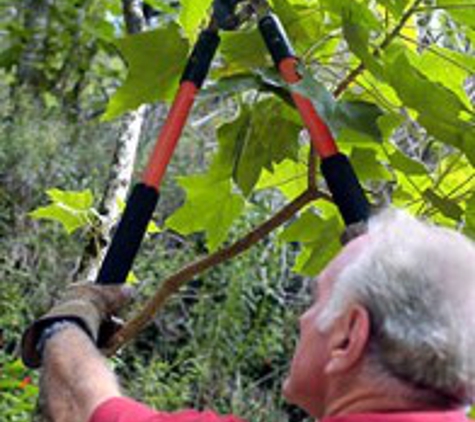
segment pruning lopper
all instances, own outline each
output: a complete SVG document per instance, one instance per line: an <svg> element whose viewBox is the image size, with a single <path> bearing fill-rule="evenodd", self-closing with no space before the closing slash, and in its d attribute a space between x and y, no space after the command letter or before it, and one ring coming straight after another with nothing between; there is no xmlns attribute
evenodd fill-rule
<svg viewBox="0 0 475 422"><path fill-rule="evenodd" d="M96 282L100 284L120 284L125 282L146 231L159 198L159 188L197 94L205 79L220 42L219 30L234 30L252 13L257 14L259 30L276 67L284 81L290 85L297 84L302 78L298 71L299 61L278 18L270 9L264 0L252 0L244 5L244 0L214 0L213 11L208 27L201 32L184 69L179 88L168 115L159 135L140 182L135 185L127 202L126 207L101 267ZM370 205L347 157L339 151L329 128L318 114L310 99L299 93L291 92L292 99L309 133L313 147L321 159L321 170L329 189L347 227L367 221L369 215Z"/></svg>

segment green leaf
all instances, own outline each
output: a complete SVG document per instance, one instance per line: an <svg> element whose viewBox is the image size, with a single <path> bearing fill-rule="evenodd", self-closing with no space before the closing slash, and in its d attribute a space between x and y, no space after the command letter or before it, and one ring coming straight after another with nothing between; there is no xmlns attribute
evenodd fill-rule
<svg viewBox="0 0 475 422"><path fill-rule="evenodd" d="M209 10L212 0L180 0L181 10L178 21L180 25L183 29L189 39L194 39L196 35L201 22L209 15Z"/></svg>
<svg viewBox="0 0 475 422"><path fill-rule="evenodd" d="M302 242L303 248L297 259L294 270L304 275L312 276L318 273L334 256L341 248L339 238L342 228L337 217L335 216L328 219L324 219L309 210L304 213L281 233L280 237L283 241L290 242Z"/></svg>
<svg viewBox="0 0 475 422"><path fill-rule="evenodd" d="M127 276L126 280L126 284L130 286L134 286L138 284L139 283L139 279L138 279L133 271L130 271Z"/></svg>
<svg viewBox="0 0 475 422"><path fill-rule="evenodd" d="M87 214L83 212L80 212L66 208L58 204L54 204L43 207L40 207L28 214L35 219L44 219L54 221L61 223L69 235L76 230L88 224Z"/></svg>
<svg viewBox="0 0 475 422"><path fill-rule="evenodd" d="M94 213L93 206L93 196L90 190L80 191L81 192L71 191L64 191L57 189L51 189L46 192L52 203L49 205L35 209L29 215L35 219L44 219L54 221L61 223L69 235L76 230L84 226L91 224L91 218Z"/></svg>
<svg viewBox="0 0 475 422"><path fill-rule="evenodd" d="M405 8L409 2L409 0L378 0L378 4L379 3L385 7L392 13L395 18L400 18Z"/></svg>
<svg viewBox="0 0 475 422"><path fill-rule="evenodd" d="M430 49L426 49L422 54L409 54L408 58L411 64L430 79L431 81L438 82L457 95L460 101L468 108L472 107L470 100L465 89L465 82L467 78L475 73L475 59L474 55L464 54L434 45Z"/></svg>
<svg viewBox="0 0 475 422"><path fill-rule="evenodd" d="M224 64L222 72L229 76L233 74L258 68L271 66L271 62L267 50L260 34L255 28L251 30L234 32L228 32L223 34L220 49L224 59Z"/></svg>
<svg viewBox="0 0 475 422"><path fill-rule="evenodd" d="M472 165L460 154L449 154L443 159L439 161L436 171L435 179L437 184L437 192L444 196L450 196L456 194L457 197L467 197L471 192L475 191L475 172Z"/></svg>
<svg viewBox="0 0 475 422"><path fill-rule="evenodd" d="M316 230L317 227L321 227L323 223L323 219L312 211L308 210L300 215L298 219L288 226L280 235L281 240L288 242L295 242L310 243L316 241L319 236L318 230Z"/></svg>
<svg viewBox="0 0 475 422"><path fill-rule="evenodd" d="M349 128L371 138L377 141L381 141L381 132L377 122L382 115L382 111L376 104L358 100L336 102L331 94L322 83L316 80L312 74L304 68L300 68L299 72L302 76L302 80L295 84L290 85L289 89L302 95L311 100L318 114L331 129L336 137L342 129Z"/></svg>
<svg viewBox="0 0 475 422"><path fill-rule="evenodd" d="M293 46L299 53L303 53L318 40L322 37L323 21L322 23L323 13L318 11L318 4L314 1L303 1L297 2L290 0L273 0L273 11L277 14L289 37L293 41Z"/></svg>
<svg viewBox="0 0 475 422"><path fill-rule="evenodd" d="M259 178L264 167L271 172L275 163L279 163L288 157L296 160L298 149L298 137L301 127L294 122L291 116L294 112L281 101L274 98L267 98L255 104L252 110L246 105L242 106L239 116L235 120L220 127L218 131L219 145L218 152L211 164L211 172L219 181L232 177L245 195L249 195Z"/></svg>
<svg viewBox="0 0 475 422"><path fill-rule="evenodd" d="M392 180L392 174L376 159L376 152L372 149L354 147L352 151L350 159L360 180L364 181L373 180Z"/></svg>
<svg viewBox="0 0 475 422"><path fill-rule="evenodd" d="M475 239L475 191L466 202L466 208L464 216L464 223L465 221L464 229L464 233L469 236L473 239Z"/></svg>
<svg viewBox="0 0 475 422"><path fill-rule="evenodd" d="M331 261L341 248L341 245L338 236L338 234L333 225L328 225L327 231L324 232L318 242L313 243L306 246L298 258L294 270L303 275L313 276L321 272L326 265Z"/></svg>
<svg viewBox="0 0 475 422"><path fill-rule="evenodd" d="M0 67L9 71L18 63L22 50L22 46L18 43L11 46L7 48L4 47L0 53Z"/></svg>
<svg viewBox="0 0 475 422"><path fill-rule="evenodd" d="M315 79L311 72L302 65L299 69L302 79L297 83L289 85L289 89L304 96L312 101L312 103L320 117L333 129L333 117L336 107L336 102L332 95L322 83Z"/></svg>
<svg viewBox="0 0 475 422"><path fill-rule="evenodd" d="M409 157L396 148L394 148L394 152L389 155L389 161L391 165L394 169L398 170L408 175L421 175L429 173L423 163L419 161Z"/></svg>
<svg viewBox="0 0 475 422"><path fill-rule="evenodd" d="M88 189L81 191L65 191L58 189L50 189L46 191L49 198L54 202L61 203L65 206L73 209L80 210L88 210L93 206L94 198L92 192Z"/></svg>
<svg viewBox="0 0 475 422"><path fill-rule="evenodd" d="M157 234L162 232L162 230L154 221L150 221L147 227L146 233L151 235L152 234Z"/></svg>
<svg viewBox="0 0 475 422"><path fill-rule="evenodd" d="M396 129L400 127L405 120L402 116L394 112L390 112L385 114L378 118L377 124L381 132L382 139L387 142L391 137Z"/></svg>
<svg viewBox="0 0 475 422"><path fill-rule="evenodd" d="M437 0L437 6L442 8L446 8L447 12L453 17L453 19L462 24L470 27L475 29L475 9L470 1L464 0Z"/></svg>
<svg viewBox="0 0 475 422"><path fill-rule="evenodd" d="M229 180L219 181L208 175L195 175L179 179L179 184L185 189L187 198L185 204L166 221L167 227L184 235L200 232L205 232L207 240L207 245L210 251L216 250L226 239L233 222L240 216L244 208L244 201L242 197L231 192L231 184Z"/></svg>
<svg viewBox="0 0 475 422"><path fill-rule="evenodd" d="M431 189L424 190L424 197L438 210L446 217L456 221L460 220L463 214L463 209L454 201L446 197L442 197L435 192Z"/></svg>
<svg viewBox="0 0 475 422"><path fill-rule="evenodd" d="M395 90L406 106L413 108L418 112L443 118L446 115L450 117L457 117L461 111L465 108L456 95L439 83L430 80L410 63L403 48L394 48L392 53L388 54L386 61L387 65L385 70L388 81Z"/></svg>
<svg viewBox="0 0 475 422"><path fill-rule="evenodd" d="M189 44L181 37L178 25L172 24L168 27L129 36L118 41L118 46L129 66L127 79L110 100L103 119L108 120L116 117L127 111L133 110L145 103L149 103L159 100L169 100L176 91L180 75L185 64Z"/></svg>
<svg viewBox="0 0 475 422"><path fill-rule="evenodd" d="M377 18L370 9L367 1L329 0L321 0L322 6L323 4L326 10L335 14L342 20L346 18L353 22L356 22L367 30L381 30L381 24Z"/></svg>
<svg viewBox="0 0 475 422"><path fill-rule="evenodd" d="M467 153L468 157L473 161L473 145L475 145L475 126L464 120L460 117L467 108L454 93L441 84L430 80L423 74L411 65L405 53L400 47L387 55L385 73L388 81L406 106L418 111L418 122L434 137Z"/></svg>
<svg viewBox="0 0 475 422"><path fill-rule="evenodd" d="M364 26L358 22L357 17L352 10L346 10L343 14L343 34L350 49L364 64L366 68L372 72L374 76L380 78L382 74L382 66L374 56L369 48L370 44L370 28Z"/></svg>
<svg viewBox="0 0 475 422"><path fill-rule="evenodd" d="M305 164L288 159L286 159L273 167L273 171L264 170L262 173L258 183L256 186L256 190L275 189L279 190L287 199L292 200L306 190L307 186L307 176L308 170Z"/></svg>
<svg viewBox="0 0 475 422"><path fill-rule="evenodd" d="M377 142L382 142L382 134L379 126L378 121L383 114L381 110L376 104L363 101L355 101L344 101L338 102L334 113L332 126L336 128L337 133L344 128L348 128L372 139Z"/></svg>

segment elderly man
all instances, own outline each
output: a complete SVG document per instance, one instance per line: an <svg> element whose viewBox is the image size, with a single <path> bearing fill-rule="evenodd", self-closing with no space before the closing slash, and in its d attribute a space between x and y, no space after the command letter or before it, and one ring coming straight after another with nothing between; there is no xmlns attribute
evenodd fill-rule
<svg viewBox="0 0 475 422"><path fill-rule="evenodd" d="M475 396L475 245L458 233L424 223L400 211L386 211L369 220L367 233L350 242L315 281L312 306L300 317L300 337L283 390L288 401L297 405L316 418L324 418L326 422L461 422L466 420L464 410ZM210 412L184 411L172 414L154 411L130 399L122 397L118 382L91 340L96 338L99 320L119 306L123 297L118 288L101 288L91 287L67 300L27 330L24 343L24 359L30 363L42 358L49 407L55 421L72 420L96 422L165 421L170 422L236 420L233 416L219 416Z"/></svg>

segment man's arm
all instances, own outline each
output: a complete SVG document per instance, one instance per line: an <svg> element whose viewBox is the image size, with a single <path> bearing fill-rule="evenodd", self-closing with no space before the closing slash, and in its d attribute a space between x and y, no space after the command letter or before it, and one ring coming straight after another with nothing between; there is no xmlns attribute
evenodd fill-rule
<svg viewBox="0 0 475 422"><path fill-rule="evenodd" d="M108 367L106 362L88 336L78 327L73 324L69 324L47 341L45 345L43 360L44 365L43 384L48 410L53 420L59 421L69 413L69 421L72 416L69 409L73 409L78 421L87 422L96 408L102 403L110 398L121 396L119 385L114 374ZM70 399L65 410L65 394Z"/></svg>
<svg viewBox="0 0 475 422"><path fill-rule="evenodd" d="M130 291L121 286L102 286L91 284L78 284L72 286L49 312L32 323L26 330L22 339L22 357L25 364L33 368L43 366L41 389L48 416L55 422L137 422L141 421L170 422L235 422L239 420L232 416L222 417L212 412L199 412L192 410L186 410L176 413L158 412L134 400L121 396L119 385L113 373L96 347L98 340L101 324L109 319L130 297Z"/></svg>

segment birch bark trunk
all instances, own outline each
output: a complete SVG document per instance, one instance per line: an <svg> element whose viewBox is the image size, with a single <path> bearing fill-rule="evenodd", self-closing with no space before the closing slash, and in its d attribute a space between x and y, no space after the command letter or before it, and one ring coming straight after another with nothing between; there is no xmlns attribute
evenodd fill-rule
<svg viewBox="0 0 475 422"><path fill-rule="evenodd" d="M78 269L74 276L74 280L94 280L96 277L111 237L111 231L120 214L120 203L125 201L132 177L137 150L146 114L146 106L141 106L136 111L130 112L123 116L115 151L104 193L99 206L99 212L101 216L100 226L96 233L92 234L90 243L85 249ZM139 33L146 29L147 23L142 10L142 3L138 0L122 0L123 15L128 35Z"/></svg>
<svg viewBox="0 0 475 422"><path fill-rule="evenodd" d="M101 217L100 226L91 234L89 243L85 249L78 268L73 278L77 281L82 280L94 281L96 277L111 237L111 230L117 221L120 214L120 203L124 203L131 182L136 154L142 130L146 109L144 105L137 110L129 113L122 118L121 128L104 193L99 206L99 210Z"/></svg>

